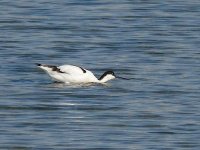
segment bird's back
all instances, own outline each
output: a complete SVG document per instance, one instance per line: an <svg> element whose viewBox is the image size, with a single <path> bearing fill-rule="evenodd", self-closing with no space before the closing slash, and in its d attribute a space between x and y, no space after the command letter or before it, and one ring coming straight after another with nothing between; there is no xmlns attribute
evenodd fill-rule
<svg viewBox="0 0 200 150"><path fill-rule="evenodd" d="M63 72L70 75L81 75L87 72L87 70L77 66L71 65L64 65L57 67Z"/></svg>

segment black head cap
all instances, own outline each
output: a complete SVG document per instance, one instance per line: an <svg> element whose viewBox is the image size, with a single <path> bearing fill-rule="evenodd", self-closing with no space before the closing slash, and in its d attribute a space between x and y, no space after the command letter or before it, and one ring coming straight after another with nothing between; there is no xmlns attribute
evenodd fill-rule
<svg viewBox="0 0 200 150"><path fill-rule="evenodd" d="M107 75L108 74L115 75L113 71L111 70L107 71L104 73Z"/></svg>
<svg viewBox="0 0 200 150"><path fill-rule="evenodd" d="M110 74L111 75L115 76L114 72L111 70L107 71L98 79L100 80L104 78L105 76Z"/></svg>

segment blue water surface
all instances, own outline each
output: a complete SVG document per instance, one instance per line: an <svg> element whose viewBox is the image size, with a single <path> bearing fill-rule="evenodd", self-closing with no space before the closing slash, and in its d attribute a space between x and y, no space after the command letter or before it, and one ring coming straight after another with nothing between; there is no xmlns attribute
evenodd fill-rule
<svg viewBox="0 0 200 150"><path fill-rule="evenodd" d="M174 150L200 150L200 30L200 0L170 0L160 1L152 0L148 1L138 0L87 0L83 1L77 0L32 0L0 0L0 149L23 150L36 149L55 150L76 149L103 149L158 150ZM117 75L129 78L132 80L113 80L107 85L80 86L57 84L53 83L47 75L36 67L34 63L54 64L52 65L73 64L91 70L98 78L105 70L113 69Z"/></svg>

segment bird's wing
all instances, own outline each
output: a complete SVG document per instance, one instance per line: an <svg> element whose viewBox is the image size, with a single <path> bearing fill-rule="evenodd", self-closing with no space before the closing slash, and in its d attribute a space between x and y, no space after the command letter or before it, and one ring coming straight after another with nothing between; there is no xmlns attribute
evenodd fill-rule
<svg viewBox="0 0 200 150"><path fill-rule="evenodd" d="M85 69L81 67L70 65L64 65L57 67L61 70L59 71L72 75L78 75L86 73L86 69Z"/></svg>

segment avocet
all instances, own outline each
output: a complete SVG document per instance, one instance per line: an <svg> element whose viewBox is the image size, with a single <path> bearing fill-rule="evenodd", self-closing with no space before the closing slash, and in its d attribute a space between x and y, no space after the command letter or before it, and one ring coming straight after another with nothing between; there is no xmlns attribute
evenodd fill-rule
<svg viewBox="0 0 200 150"><path fill-rule="evenodd" d="M36 64L37 66L43 70L55 81L65 83L78 83L76 84L83 83L105 83L110 80L117 78L119 78L129 80L126 78L120 77L115 75L115 73L111 70L107 71L100 76L100 78L96 78L92 72L84 68L72 65L64 65L58 66L41 64Z"/></svg>

